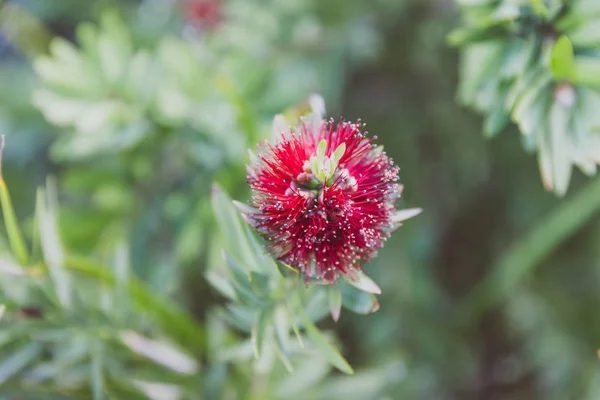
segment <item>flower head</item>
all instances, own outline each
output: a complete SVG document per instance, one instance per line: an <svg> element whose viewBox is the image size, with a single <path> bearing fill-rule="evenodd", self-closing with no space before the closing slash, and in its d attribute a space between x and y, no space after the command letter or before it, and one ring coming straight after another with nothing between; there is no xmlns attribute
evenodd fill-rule
<svg viewBox="0 0 600 400"><path fill-rule="evenodd" d="M363 262L371 259L396 227L394 203L401 193L401 186L397 184L399 169L380 147L376 146L364 133L362 124L341 121L336 127L332 120L311 126L307 122L287 133L282 133L278 143L266 145L253 164L248 169L248 181L254 193L252 201L253 212L246 214L246 219L266 240L270 249L279 260L302 272L307 279L313 278L333 282L342 274L352 278Z"/></svg>
<svg viewBox="0 0 600 400"><path fill-rule="evenodd" d="M184 4L184 13L185 19L191 23L203 28L213 28L217 26L221 20L221 0L187 0Z"/></svg>

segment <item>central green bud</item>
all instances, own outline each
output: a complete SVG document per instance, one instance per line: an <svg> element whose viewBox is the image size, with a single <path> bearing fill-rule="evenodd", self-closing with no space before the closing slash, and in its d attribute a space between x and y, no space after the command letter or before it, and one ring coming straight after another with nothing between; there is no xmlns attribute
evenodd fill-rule
<svg viewBox="0 0 600 400"><path fill-rule="evenodd" d="M324 138L319 144L317 148L317 154L312 156L305 164L304 168L305 170L309 168L316 178L322 185L331 186L333 177L338 167L339 163L345 152L346 148L345 143L340 144L334 152L329 157L325 155L327 147L327 142Z"/></svg>
<svg viewBox="0 0 600 400"><path fill-rule="evenodd" d="M355 178L350 175L346 168L339 169L339 163L346 150L345 143L340 144L330 156L326 156L327 142L324 138L319 144L317 148L317 153L304 162L303 170L291 184L286 194L290 195L295 192L299 192L308 198L315 198L321 195L323 187L331 187L336 180L341 187L348 187L354 192L357 186Z"/></svg>

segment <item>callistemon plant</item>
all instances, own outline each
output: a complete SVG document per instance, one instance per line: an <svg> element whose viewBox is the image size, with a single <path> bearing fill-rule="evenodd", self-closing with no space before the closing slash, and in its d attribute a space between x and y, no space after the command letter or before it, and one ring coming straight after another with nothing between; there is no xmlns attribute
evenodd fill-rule
<svg viewBox="0 0 600 400"><path fill-rule="evenodd" d="M248 170L248 181L254 193L251 205L254 211L245 214L246 220L265 238L269 247L278 260L300 271L308 281L336 282L340 275L345 275L352 281L358 280L362 264L372 258L401 221L421 211L417 209L398 212L394 207L403 187L397 183L399 169L383 150L368 137L362 123L323 121L314 124L305 119L298 127L281 132L276 143L266 143Z"/></svg>

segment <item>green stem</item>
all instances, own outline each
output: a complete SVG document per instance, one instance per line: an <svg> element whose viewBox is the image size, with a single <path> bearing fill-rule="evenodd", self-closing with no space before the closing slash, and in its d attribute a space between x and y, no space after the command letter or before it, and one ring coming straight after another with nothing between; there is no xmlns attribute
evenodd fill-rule
<svg viewBox="0 0 600 400"><path fill-rule="evenodd" d="M459 311L459 320L465 322L475 319L507 298L518 286L556 247L580 229L594 214L600 210L600 178L593 181L574 195L562 201L557 209L553 210L545 219L510 247L493 266L491 271L485 279L474 288L472 292L468 295Z"/></svg>

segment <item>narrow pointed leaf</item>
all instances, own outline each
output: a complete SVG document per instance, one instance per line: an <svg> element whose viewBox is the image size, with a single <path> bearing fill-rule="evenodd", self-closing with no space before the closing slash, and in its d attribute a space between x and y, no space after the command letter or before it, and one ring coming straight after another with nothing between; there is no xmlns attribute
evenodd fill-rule
<svg viewBox="0 0 600 400"><path fill-rule="evenodd" d="M42 345L36 341L25 346L19 350L4 358L0 364L0 386L6 382L36 359L42 353Z"/></svg>
<svg viewBox="0 0 600 400"><path fill-rule="evenodd" d="M368 314L376 312L379 308L379 303L375 295L358 289L350 285L344 283L341 287L342 301L342 306L347 309L359 314Z"/></svg>
<svg viewBox="0 0 600 400"><path fill-rule="evenodd" d="M63 246L60 239L58 231L56 210L54 202L50 199L53 195L47 196L46 191L40 188L37 193L36 210L38 214L39 220L40 239L45 262L48 266L51 278L54 284L57 296L63 306L69 307L71 303L71 280L64 267L64 260L65 258ZM50 179L48 182L48 190L52 187Z"/></svg>
<svg viewBox="0 0 600 400"><path fill-rule="evenodd" d="M408 209L398 210L392 217L392 221L396 223L412 218L422 213L423 210L420 208L410 208L412 209Z"/></svg>
<svg viewBox="0 0 600 400"><path fill-rule="evenodd" d="M381 294L381 290L377 284L362 271L358 271L353 277L348 279L348 282L353 286L359 289L369 293L377 294Z"/></svg>
<svg viewBox="0 0 600 400"><path fill-rule="evenodd" d="M269 310L262 309L264 310L259 310L256 314L254 323L252 327L252 339L254 350L254 355L257 360L261 357L263 344L264 344L266 330L270 322L270 314Z"/></svg>
<svg viewBox="0 0 600 400"><path fill-rule="evenodd" d="M121 341L134 352L176 372L183 374L190 375L196 373L198 369L198 365L196 361L171 344L146 338L132 331L121 332L120 337Z"/></svg>
<svg viewBox="0 0 600 400"><path fill-rule="evenodd" d="M26 265L28 261L28 251L20 229L18 223L12 204L8 189L2 175L2 158L4 149L5 139L4 134L0 138L0 205L2 209L5 227L11 249L18 263L22 265Z"/></svg>
<svg viewBox="0 0 600 400"><path fill-rule="evenodd" d="M313 344L319 349L322 354L330 363L341 371L347 374L353 374L353 369L339 352L323 335L309 318L304 310L301 310L301 304L298 308L298 314L302 321L306 333Z"/></svg>
<svg viewBox="0 0 600 400"><path fill-rule="evenodd" d="M342 304L342 294L339 286L332 286L327 287L328 295L330 312L334 321L337 322L340 316Z"/></svg>
<svg viewBox="0 0 600 400"><path fill-rule="evenodd" d="M100 344L94 344L91 354L91 367L90 371L91 375L92 391L94 400L102 400L105 398L104 393L103 360L103 356L102 352L100 348Z"/></svg>
<svg viewBox="0 0 600 400"><path fill-rule="evenodd" d="M212 192L212 203L213 209L224 237L227 241L227 245L228 250L246 265L256 272L261 270L260 262L250 244L247 236L244 231L241 218L229 196L219 187L215 185Z"/></svg>

